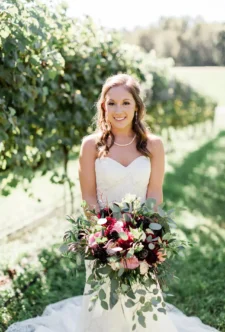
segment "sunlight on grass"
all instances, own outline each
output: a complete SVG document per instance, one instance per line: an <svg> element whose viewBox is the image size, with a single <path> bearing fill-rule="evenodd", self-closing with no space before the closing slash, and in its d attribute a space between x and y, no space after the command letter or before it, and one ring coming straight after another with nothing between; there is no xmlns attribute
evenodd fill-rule
<svg viewBox="0 0 225 332"><path fill-rule="evenodd" d="M184 207L187 209L174 218L178 226L178 232L187 240L194 242L194 246L186 251L183 257L180 257L172 263L176 275L180 280L171 284L171 291L174 296L168 300L179 308L188 315L198 316L204 322L215 327L221 331L225 331L225 317L224 278L225 244L225 148L225 131L221 131L218 135L190 153L177 163L169 160L173 165L173 171L166 174L164 191L165 199L167 199L168 205Z"/></svg>

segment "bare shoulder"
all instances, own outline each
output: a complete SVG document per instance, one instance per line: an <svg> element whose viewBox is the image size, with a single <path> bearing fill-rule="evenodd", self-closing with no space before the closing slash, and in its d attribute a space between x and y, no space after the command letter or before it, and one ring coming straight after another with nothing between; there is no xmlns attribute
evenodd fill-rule
<svg viewBox="0 0 225 332"><path fill-rule="evenodd" d="M96 143L98 139L99 135L99 133L94 133L83 137L82 140L80 152L80 155L84 154L88 154L87 153L91 156L93 156L97 155L96 147Z"/></svg>
<svg viewBox="0 0 225 332"><path fill-rule="evenodd" d="M148 137L147 143L147 147L150 152L151 152L153 156L160 153L164 154L164 147L163 142L160 136L156 135L152 133L148 133L147 137Z"/></svg>

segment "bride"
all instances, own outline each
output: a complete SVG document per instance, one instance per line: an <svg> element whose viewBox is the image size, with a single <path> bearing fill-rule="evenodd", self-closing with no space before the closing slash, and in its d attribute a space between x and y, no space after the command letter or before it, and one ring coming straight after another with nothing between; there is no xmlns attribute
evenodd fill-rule
<svg viewBox="0 0 225 332"><path fill-rule="evenodd" d="M147 197L154 197L158 206L163 200L164 163L165 158L162 140L147 129L144 122L145 107L140 96L140 87L138 81L128 74L118 74L108 78L102 88L102 92L98 101L96 119L97 129L95 133L85 137L82 142L79 161L79 175L82 199L86 201L89 207L99 212L104 206L113 201L121 201L126 194L133 194L140 198L143 203ZM93 311L88 311L88 306L91 294L71 298L49 305L45 310L42 316L11 325L7 332L31 331L40 332L132 332L132 312L123 305L123 297L119 300L112 310L104 310L98 302ZM189 317L185 315L173 305L166 303L167 314L158 312L158 321L153 320L152 312L146 313L146 329L138 325L136 331L157 332L195 332L218 331L213 328L202 323L198 317ZM87 260L85 261L87 279L91 269ZM86 283L84 293L88 293L89 287ZM107 283L105 286L107 291Z"/></svg>

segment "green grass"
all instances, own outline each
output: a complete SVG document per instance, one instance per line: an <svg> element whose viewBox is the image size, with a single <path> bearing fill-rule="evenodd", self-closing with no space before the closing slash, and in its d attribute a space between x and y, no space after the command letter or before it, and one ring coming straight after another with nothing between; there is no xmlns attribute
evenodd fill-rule
<svg viewBox="0 0 225 332"><path fill-rule="evenodd" d="M225 231L225 155L224 151L225 141L225 131L218 133L216 138L213 139L188 155L181 163L174 165L173 172L167 174L165 181L164 194L169 205L179 205L187 208L188 210L177 218L178 224L183 236L197 243L185 256L174 263L175 275L179 278L179 282L171 284L171 292L175 296L166 300L174 304L188 315L192 315L197 316L206 323L217 328L221 331L225 331L225 304L224 291Z"/></svg>
<svg viewBox="0 0 225 332"><path fill-rule="evenodd" d="M175 67L172 71L177 77L185 82L187 82L194 88L198 90L202 93L206 95L210 96L216 100L220 106L225 106L225 67Z"/></svg>

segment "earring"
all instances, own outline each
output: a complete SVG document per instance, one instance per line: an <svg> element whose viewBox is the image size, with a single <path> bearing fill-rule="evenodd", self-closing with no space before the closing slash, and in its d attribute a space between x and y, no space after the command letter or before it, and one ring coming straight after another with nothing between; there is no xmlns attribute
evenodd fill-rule
<svg viewBox="0 0 225 332"><path fill-rule="evenodd" d="M136 110L135 115L135 122L137 125L138 119L138 115Z"/></svg>

